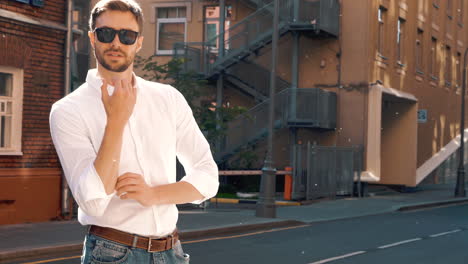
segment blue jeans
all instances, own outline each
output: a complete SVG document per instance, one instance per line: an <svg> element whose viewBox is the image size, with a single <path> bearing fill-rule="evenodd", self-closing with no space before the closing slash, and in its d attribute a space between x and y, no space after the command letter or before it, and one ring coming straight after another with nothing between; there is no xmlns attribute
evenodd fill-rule
<svg viewBox="0 0 468 264"><path fill-rule="evenodd" d="M160 252L147 252L146 250L138 248L134 248L90 234L87 234L85 239L81 261L82 264L156 264L185 264L189 263L189 255L183 252L180 241L177 241L173 248L169 250Z"/></svg>

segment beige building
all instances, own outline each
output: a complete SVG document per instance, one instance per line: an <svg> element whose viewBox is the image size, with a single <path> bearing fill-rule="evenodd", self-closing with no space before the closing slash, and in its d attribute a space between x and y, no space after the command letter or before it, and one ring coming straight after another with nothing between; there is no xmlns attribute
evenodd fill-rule
<svg viewBox="0 0 468 264"><path fill-rule="evenodd" d="M327 108L329 125L298 121L300 113L296 112L295 121L275 131L275 166L280 169L292 163L291 145L300 142L315 142L319 145L353 146L360 145L364 146L363 180L376 183L415 186L425 180L438 181L440 165L458 149L463 53L467 47L468 23L468 0L281 0L281 16L291 16L280 23L277 84L301 89L279 95L294 99L299 106L293 111L301 111L300 100L305 100L307 92L302 96L303 88L318 88L336 95L336 107ZM156 54L158 63L165 63L173 57L174 42L188 42L181 56L196 56L201 60L191 60L190 67L203 73L213 86L213 100L216 100L216 87L219 76L223 76L222 104L258 107L266 100L265 86L269 81L268 73L271 62L271 26L264 23L273 14L272 6L265 6L272 1L251 0L225 1L225 56L219 54L220 25L219 20L219 1L202 1L139 0L146 16L143 34L146 38L140 56L147 57ZM255 148L261 166L266 147L265 139L256 139ZM333 98L324 96L320 98L334 106ZM253 145L250 138L243 143Z"/></svg>

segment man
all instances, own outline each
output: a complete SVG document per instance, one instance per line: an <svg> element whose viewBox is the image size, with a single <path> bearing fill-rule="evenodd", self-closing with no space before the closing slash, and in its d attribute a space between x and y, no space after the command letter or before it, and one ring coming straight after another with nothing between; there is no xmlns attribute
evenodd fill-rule
<svg viewBox="0 0 468 264"><path fill-rule="evenodd" d="M171 86L142 80L133 73L133 63L135 55L142 47L142 11L138 4L131 0L104 0L97 3L91 12L89 37L97 62L97 69L89 70L85 84L53 105L50 116L51 135L74 198L79 205L78 219L81 224L90 226L85 242L82 263L188 263L188 255L182 252L176 228L178 213L175 204L192 202L199 203L214 196L218 188L218 170L210 151L209 145L196 124L190 108L182 95ZM176 182L176 155L185 168L186 174L181 181Z"/></svg>

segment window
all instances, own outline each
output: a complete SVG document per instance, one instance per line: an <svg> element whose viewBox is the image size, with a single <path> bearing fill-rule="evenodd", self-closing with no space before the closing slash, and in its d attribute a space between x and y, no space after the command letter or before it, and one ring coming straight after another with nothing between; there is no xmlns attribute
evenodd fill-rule
<svg viewBox="0 0 468 264"><path fill-rule="evenodd" d="M458 93L461 86L461 78L462 74L461 69L461 53L459 52L457 52L456 57L456 83L457 91Z"/></svg>
<svg viewBox="0 0 468 264"><path fill-rule="evenodd" d="M0 66L0 155L22 155L21 150L22 110L23 78L23 74L22 70L10 67Z"/></svg>
<svg viewBox="0 0 468 264"><path fill-rule="evenodd" d="M458 0L459 5L457 9L458 21L459 25L463 25L464 6L464 1L466 0Z"/></svg>
<svg viewBox="0 0 468 264"><path fill-rule="evenodd" d="M448 17L451 19L452 19L453 15L452 11L453 9L453 0L447 0L447 8L446 12Z"/></svg>
<svg viewBox="0 0 468 264"><path fill-rule="evenodd" d="M404 40L404 36L405 20L401 18L399 18L397 22L397 60L399 63L403 63L403 56Z"/></svg>
<svg viewBox="0 0 468 264"><path fill-rule="evenodd" d="M205 41L208 42L211 47L213 47L213 52L217 52L220 31L219 20L220 9L219 6L205 6ZM232 17L232 5L225 5L225 25L224 29L225 49L228 49L229 41L229 35L230 21Z"/></svg>
<svg viewBox="0 0 468 264"><path fill-rule="evenodd" d="M430 59L430 70L431 78L435 80L437 80L437 39L433 37L431 39Z"/></svg>
<svg viewBox="0 0 468 264"><path fill-rule="evenodd" d="M157 43L156 47L157 49L156 53L159 55L169 55L173 54L173 47L174 43L179 42L186 42L186 28L187 20L186 7L162 7L157 9Z"/></svg>
<svg viewBox="0 0 468 264"><path fill-rule="evenodd" d="M452 55L450 46L446 46L445 49L445 74L444 72L445 84L448 88L449 87L451 86L452 78Z"/></svg>
<svg viewBox="0 0 468 264"><path fill-rule="evenodd" d="M417 30L416 49L416 55L415 53L416 59L416 69L417 73L423 74L424 70L423 69L423 32L424 34L423 30L418 28Z"/></svg>
<svg viewBox="0 0 468 264"><path fill-rule="evenodd" d="M386 59L385 55L384 57L385 49L385 26L386 14L386 10L385 8L381 6L378 10L378 21L379 25L378 32L378 39L377 43L378 47L377 47L379 55L383 58Z"/></svg>

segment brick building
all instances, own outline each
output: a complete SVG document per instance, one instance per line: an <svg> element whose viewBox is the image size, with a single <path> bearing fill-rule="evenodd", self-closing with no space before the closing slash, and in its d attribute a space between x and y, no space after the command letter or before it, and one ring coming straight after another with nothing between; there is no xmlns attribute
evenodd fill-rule
<svg viewBox="0 0 468 264"><path fill-rule="evenodd" d="M0 0L0 224L47 221L61 216L61 189L62 182L60 165L51 140L48 119L51 105L65 94L65 74L66 64L65 60L67 37L67 0L17 0ZM78 39L80 32L76 25L74 37ZM77 61L72 59L72 63Z"/></svg>

